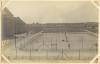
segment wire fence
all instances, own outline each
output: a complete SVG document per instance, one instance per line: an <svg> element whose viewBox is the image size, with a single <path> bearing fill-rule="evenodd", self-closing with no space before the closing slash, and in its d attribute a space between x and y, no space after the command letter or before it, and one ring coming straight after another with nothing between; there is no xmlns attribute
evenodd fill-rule
<svg viewBox="0 0 100 64"><path fill-rule="evenodd" d="M70 60L74 59L81 60L92 59L94 55L95 56L97 54L97 50L95 49L87 49L83 48L83 42L84 44L83 39L85 38L81 37L83 38L80 38L80 40L82 43L82 48L80 49L71 49L69 44L71 44L67 41L69 40L67 35L66 32L62 34L65 34L65 38L67 43L66 44L68 48L58 48L58 44L59 44L56 40L54 44L53 39L54 38L50 37L51 38L50 43L50 45L46 44L48 43L43 39L48 38L47 35L47 33L44 33L41 35L45 34L46 36L41 40L43 41L39 43L43 43L37 48L34 48L33 44L32 46L32 43L34 40L32 34L30 38L30 35L28 40L27 38L27 42L26 44L24 40L22 44L19 44L21 48L16 47L18 46L18 39L15 38L14 42L13 40L8 40L2 42L2 46L5 46L9 44L10 45L11 45L11 41L14 43L15 43L15 49L13 54L15 55L7 55L6 54L7 58L12 59L42 59L40 60L44 59L48 59L59 60L59 59L64 60ZM28 50L27 48L28 44L30 44L31 45ZM37 44L40 42L36 41L36 45ZM46 45L48 48L45 48ZM58 36L56 39L57 41ZM43 46L43 48L40 47ZM40 37L39 35L38 38ZM20 49L23 48L22 50ZM20 52L23 51L25 52ZM89 54L92 53L94 54Z"/></svg>
<svg viewBox="0 0 100 64"><path fill-rule="evenodd" d="M77 50L77 51L74 50L74 51L73 50L72 51L68 51L68 50L66 51L62 49L62 50L59 51L59 52L56 52L56 54L54 54L54 52L52 53L48 50L45 51L43 56L40 55L42 54L43 52L40 53L40 52L37 52L38 55L33 54L36 53L36 52L32 52L30 48L30 52L27 53L26 55L20 56L20 55L17 55L17 58L16 55L13 56L11 55L11 56L7 56L7 58L9 58L9 59L41 59L42 60L42 59L48 59L49 60L49 59L58 60L60 59L60 60L89 60L89 59L92 59L94 57L90 55L85 55L86 53L83 52L82 50ZM92 49L91 53L94 52ZM85 50L85 52L87 51ZM94 55L95 56L96 54ZM75 52L77 52L75 53ZM87 50L88 51L88 50Z"/></svg>

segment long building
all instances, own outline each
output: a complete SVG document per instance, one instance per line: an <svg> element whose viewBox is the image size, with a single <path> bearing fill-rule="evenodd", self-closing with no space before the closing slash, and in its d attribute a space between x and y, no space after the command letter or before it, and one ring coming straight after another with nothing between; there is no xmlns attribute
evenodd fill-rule
<svg viewBox="0 0 100 64"><path fill-rule="evenodd" d="M18 17L14 17L12 13L7 9L9 8L5 8L2 12L2 39L6 39L10 38L14 36L14 34L18 34L23 33L27 30L25 28L26 24L22 21L24 20L22 20Z"/></svg>

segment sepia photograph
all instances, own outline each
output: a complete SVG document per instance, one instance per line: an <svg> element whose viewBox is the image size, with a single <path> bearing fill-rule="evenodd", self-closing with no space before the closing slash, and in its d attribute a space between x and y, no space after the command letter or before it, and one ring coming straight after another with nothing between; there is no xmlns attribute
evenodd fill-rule
<svg viewBox="0 0 100 64"><path fill-rule="evenodd" d="M98 53L98 23L99 23L98 19L98 15L99 11L97 7L94 6L91 2L91 1L50 1L27 1L29 0L21 1L15 1L11 0L2 10L1 17L1 39L2 37L1 44L1 50L3 57L1 57L1 62L3 63L7 63L7 60L12 63L20 62L25 63L31 63L38 62L43 63L41 62L56 63L89 63ZM98 59L97 58L94 62L94 63L98 63Z"/></svg>

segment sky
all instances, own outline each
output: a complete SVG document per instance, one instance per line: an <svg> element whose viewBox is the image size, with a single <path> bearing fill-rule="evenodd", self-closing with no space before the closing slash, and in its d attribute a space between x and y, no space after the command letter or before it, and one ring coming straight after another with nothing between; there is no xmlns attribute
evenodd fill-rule
<svg viewBox="0 0 100 64"><path fill-rule="evenodd" d="M41 23L72 23L87 22L97 22L98 20L98 10L92 3L88 1L83 1L85 2L81 1L11 1L7 6L7 7L12 13L15 17L20 17L24 22L29 24L34 23L38 23L36 22Z"/></svg>

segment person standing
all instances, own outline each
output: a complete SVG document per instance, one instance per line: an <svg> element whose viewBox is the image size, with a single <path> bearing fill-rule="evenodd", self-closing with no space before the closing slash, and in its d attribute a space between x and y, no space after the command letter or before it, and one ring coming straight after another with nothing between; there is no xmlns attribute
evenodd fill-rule
<svg viewBox="0 0 100 64"><path fill-rule="evenodd" d="M68 43L68 47L70 50L70 43Z"/></svg>

